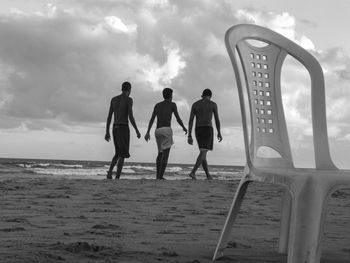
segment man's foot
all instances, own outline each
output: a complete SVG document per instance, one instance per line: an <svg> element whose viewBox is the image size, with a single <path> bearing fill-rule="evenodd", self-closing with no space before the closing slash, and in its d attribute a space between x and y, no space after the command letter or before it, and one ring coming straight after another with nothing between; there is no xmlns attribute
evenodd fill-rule
<svg viewBox="0 0 350 263"><path fill-rule="evenodd" d="M213 180L213 178L210 174L208 177L207 175L207 180Z"/></svg>
<svg viewBox="0 0 350 263"><path fill-rule="evenodd" d="M196 180L196 178L195 174L191 172L189 175L189 177L190 177L194 180Z"/></svg>
<svg viewBox="0 0 350 263"><path fill-rule="evenodd" d="M107 176L106 174L107 178L108 179L112 179L112 172L108 171L107 172Z"/></svg>

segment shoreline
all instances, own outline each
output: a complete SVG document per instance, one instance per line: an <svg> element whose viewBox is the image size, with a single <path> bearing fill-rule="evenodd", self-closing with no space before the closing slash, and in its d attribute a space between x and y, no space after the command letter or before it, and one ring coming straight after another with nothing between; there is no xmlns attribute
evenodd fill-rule
<svg viewBox="0 0 350 263"><path fill-rule="evenodd" d="M110 164L111 160L85 160L65 159L55 159L35 158L18 158L4 157L0 157L0 164L5 162L12 161L21 161L25 162L32 161L50 161L55 162L82 163L89 163L93 162L97 163ZM224 164L209 164L209 166L218 167L227 167L244 168L244 165ZM135 161L131 162L129 161L125 161L124 164L127 165L140 164L147 165L151 165L155 166L155 162L154 161L150 162L141 162ZM192 161L194 162L188 163L173 163L169 162L168 165L173 166L184 165L189 166L193 166L195 160Z"/></svg>
<svg viewBox="0 0 350 263"><path fill-rule="evenodd" d="M95 179L99 180L106 179L106 175L109 168L109 163L104 163L93 161L71 161L57 160L53 161L47 160L33 160L27 159L23 160L7 159L0 159L0 180L9 179L13 177L19 177L30 178L39 177L81 179ZM132 179L156 179L156 165L153 163L137 163L129 162L124 165L121 178ZM243 167L237 166L220 166L210 165L209 167L212 175L214 178L222 180L240 180ZM188 175L193 167L192 165L180 164L169 164L165 171L165 178L171 180L188 179ZM201 178L204 172L201 168L198 172L199 178Z"/></svg>

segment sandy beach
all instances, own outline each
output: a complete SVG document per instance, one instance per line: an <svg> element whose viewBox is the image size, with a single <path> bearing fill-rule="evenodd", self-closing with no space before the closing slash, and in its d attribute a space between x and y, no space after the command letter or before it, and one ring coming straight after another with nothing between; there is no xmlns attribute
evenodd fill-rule
<svg viewBox="0 0 350 263"><path fill-rule="evenodd" d="M1 208L0 221L0 262L128 262L177 262L200 263L210 262L236 188L238 181L198 180L161 181L151 180L85 180L38 178L33 179L16 178L0 181ZM218 262L286 262L286 255L281 255L276 252L278 238L280 202L282 189L273 188L269 185L251 184L230 239L225 257ZM350 190L344 190L336 193L330 201L325 227L322 262L350 262Z"/></svg>

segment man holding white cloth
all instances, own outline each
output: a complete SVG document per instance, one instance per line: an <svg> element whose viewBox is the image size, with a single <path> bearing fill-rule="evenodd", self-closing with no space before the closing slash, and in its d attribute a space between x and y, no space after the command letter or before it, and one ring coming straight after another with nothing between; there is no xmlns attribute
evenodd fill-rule
<svg viewBox="0 0 350 263"><path fill-rule="evenodd" d="M173 112L179 125L183 128L183 130L187 135L187 130L182 121L178 113L176 103L172 102L172 96L173 90L169 88L165 88L162 93L163 95L164 101L157 103L155 106L149 123L147 132L144 137L147 142L150 138L150 131L154 121L155 117L157 117L157 127L155 131L155 136L157 144L158 149L158 153L156 161L157 174L156 177L158 179L164 179L163 174L164 176L165 169L167 165L170 149L173 143L173 133L171 127L171 120Z"/></svg>

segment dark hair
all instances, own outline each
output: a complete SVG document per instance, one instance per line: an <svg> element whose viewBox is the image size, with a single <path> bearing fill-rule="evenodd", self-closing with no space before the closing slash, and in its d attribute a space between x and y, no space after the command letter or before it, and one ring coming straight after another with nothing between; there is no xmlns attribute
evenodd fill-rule
<svg viewBox="0 0 350 263"><path fill-rule="evenodd" d="M130 91L131 89L131 84L130 83L126 81L127 82L123 82L122 85L122 91Z"/></svg>
<svg viewBox="0 0 350 263"><path fill-rule="evenodd" d="M210 89L205 89L202 94L202 97L207 96L211 97L212 95L212 93Z"/></svg>
<svg viewBox="0 0 350 263"><path fill-rule="evenodd" d="M164 99L168 99L172 97L173 90L169 88L164 88L162 92L163 96Z"/></svg>

